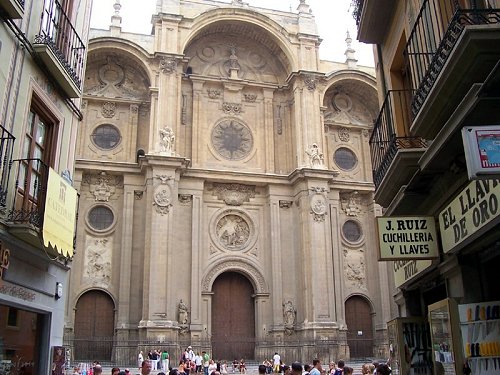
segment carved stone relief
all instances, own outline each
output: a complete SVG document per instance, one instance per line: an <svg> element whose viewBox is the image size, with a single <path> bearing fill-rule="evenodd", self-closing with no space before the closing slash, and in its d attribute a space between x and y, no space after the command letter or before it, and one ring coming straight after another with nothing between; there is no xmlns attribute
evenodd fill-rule
<svg viewBox="0 0 500 375"><path fill-rule="evenodd" d="M221 94L221 90L217 89L207 89L207 93L210 99L216 99L220 98Z"/></svg>
<svg viewBox="0 0 500 375"><path fill-rule="evenodd" d="M293 201L281 200L279 202L279 206L280 208L284 208L288 209L289 208L293 205Z"/></svg>
<svg viewBox="0 0 500 375"><path fill-rule="evenodd" d="M93 285L102 284L109 285L111 278L111 267L112 239L104 238L95 238L88 235L86 243L85 255L84 276L91 281Z"/></svg>
<svg viewBox="0 0 500 375"><path fill-rule="evenodd" d="M309 149L305 151L308 156L309 156L311 168L322 169L325 167L324 162L324 156L321 150L317 144L313 143L309 148Z"/></svg>
<svg viewBox="0 0 500 375"><path fill-rule="evenodd" d="M212 131L211 138L212 144L215 150L224 158L230 160L240 160L249 155L253 147L253 137L249 128L241 122L231 119L229 120L223 120L216 125Z"/></svg>
<svg viewBox="0 0 500 375"><path fill-rule="evenodd" d="M249 202L251 198L255 198L255 186L244 185L238 184L232 184L214 183L212 188L213 190L212 194L222 200L228 205L233 206L240 206L245 202Z"/></svg>
<svg viewBox="0 0 500 375"><path fill-rule="evenodd" d="M244 98L246 102L252 102L252 103L256 101L257 97L257 95L255 94L244 94Z"/></svg>
<svg viewBox="0 0 500 375"><path fill-rule="evenodd" d="M354 191L349 193L341 193L340 195L342 208L346 215L356 217L361 211L360 207L361 199L358 192Z"/></svg>
<svg viewBox="0 0 500 375"><path fill-rule="evenodd" d="M250 225L242 216L235 214L229 214L224 216L217 222L216 229L216 235L221 245L228 250L240 250L244 248L250 236Z"/></svg>
<svg viewBox="0 0 500 375"><path fill-rule="evenodd" d="M326 124L343 124L366 125L370 124L372 120L369 112L359 98L353 99L349 93L338 91L333 94L328 110L325 113L324 120ZM347 142L341 137L340 130L345 134L345 130L339 129L339 136L341 140Z"/></svg>
<svg viewBox="0 0 500 375"><path fill-rule="evenodd" d="M95 201L107 202L115 194L117 186L119 188L123 187L123 176L109 175L104 171L99 174L84 174L82 180L82 184L89 185L89 189L90 193L95 197Z"/></svg>
<svg viewBox="0 0 500 375"><path fill-rule="evenodd" d="M276 117L275 119L277 131L278 134L281 135L283 130L282 127L281 109L281 105L277 105L276 108Z"/></svg>
<svg viewBox="0 0 500 375"><path fill-rule="evenodd" d="M174 73L177 69L177 62L175 58L166 57L162 57L160 60L159 67L160 71L164 73L165 74L170 74Z"/></svg>
<svg viewBox="0 0 500 375"><path fill-rule="evenodd" d="M265 279L259 269L249 262L233 259L229 259L210 268L207 274L202 278L202 292L207 293L211 292L211 287L216 278L222 273L234 270L239 271L248 276L255 288L257 294L263 294L268 293L268 288L266 284Z"/></svg>
<svg viewBox="0 0 500 375"><path fill-rule="evenodd" d="M241 103L232 103L224 102L222 105L222 110L225 114L230 115L238 115L242 113L242 107Z"/></svg>
<svg viewBox="0 0 500 375"><path fill-rule="evenodd" d="M292 301L288 300L288 301L283 302L283 318L285 333L287 335L291 335L293 332L296 319L296 309Z"/></svg>
<svg viewBox="0 0 500 375"><path fill-rule="evenodd" d="M340 140L344 142L348 142L350 138L350 136L349 129L345 128L346 127L342 127L338 129L338 135Z"/></svg>
<svg viewBox="0 0 500 375"><path fill-rule="evenodd" d="M173 177L162 175L157 175L156 178L160 180L160 184L154 188L153 199L154 200L153 205L158 213L162 215L168 214L172 205L171 199L172 193L172 188L168 183Z"/></svg>
<svg viewBox="0 0 500 375"><path fill-rule="evenodd" d="M344 269L346 280L347 287L350 288L360 290L366 290L366 271L364 249L354 250L348 249L344 249L344 261L346 265Z"/></svg>
<svg viewBox="0 0 500 375"><path fill-rule="evenodd" d="M314 91L316 88L317 84L317 80L314 76L310 75L306 75L303 77L303 81L305 85L309 91Z"/></svg>
<svg viewBox="0 0 500 375"><path fill-rule="evenodd" d="M159 141L160 153L163 154L170 156L174 155L175 136L173 130L169 127L163 127L165 128L159 130L160 139Z"/></svg>
<svg viewBox="0 0 500 375"><path fill-rule="evenodd" d="M87 64L86 77L84 92L89 95L112 98L131 98L135 99L148 100L149 83L147 76L144 71L129 61L116 54L111 54L103 61L91 56Z"/></svg>
<svg viewBox="0 0 500 375"><path fill-rule="evenodd" d="M116 110L116 104L112 102L106 102L102 105L101 114L106 118L112 118L115 116Z"/></svg>
<svg viewBox="0 0 500 375"><path fill-rule="evenodd" d="M178 197L179 203L184 206L189 205L192 203L193 199L193 195L189 194L179 194Z"/></svg>
<svg viewBox="0 0 500 375"><path fill-rule="evenodd" d="M311 210L310 212L313 216L313 220L317 222L324 222L327 214L327 206L328 208L326 197L325 195L327 190L325 188L315 187L311 187L310 190L312 194L310 196L310 206Z"/></svg>

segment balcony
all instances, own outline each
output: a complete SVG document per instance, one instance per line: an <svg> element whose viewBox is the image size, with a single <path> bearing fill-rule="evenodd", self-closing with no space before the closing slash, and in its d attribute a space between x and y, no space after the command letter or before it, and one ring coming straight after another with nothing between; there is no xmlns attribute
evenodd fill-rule
<svg viewBox="0 0 500 375"><path fill-rule="evenodd" d="M84 70L85 47L83 43L68 17L63 10L60 3L56 0L45 0L42 13L40 30L34 39L33 48L58 83L67 95L71 98L80 97Z"/></svg>
<svg viewBox="0 0 500 375"><path fill-rule="evenodd" d="M456 0L425 0L417 17L404 51L404 57L412 89L416 90L411 105L413 122L410 132L431 140L439 131L442 125L474 83L483 82L500 57L500 9L461 9Z"/></svg>
<svg viewBox="0 0 500 375"><path fill-rule="evenodd" d="M8 191L10 171L11 162L12 158L15 137L0 124L0 133L1 137L0 142L0 210L5 209L6 205Z"/></svg>
<svg viewBox="0 0 500 375"><path fill-rule="evenodd" d="M49 168L44 162L39 159L18 159L12 161L9 169L17 172L17 176L15 182L14 195L12 203L12 208L8 211L7 221L10 227L9 232L20 239L33 245L40 246L41 230L43 226L43 219Z"/></svg>
<svg viewBox="0 0 500 375"><path fill-rule="evenodd" d="M24 10L24 0L0 0L0 10L3 16L5 14L8 18L13 19L18 19L23 18Z"/></svg>
<svg viewBox="0 0 500 375"><path fill-rule="evenodd" d="M410 99L413 91L407 90L391 90L387 94L374 126L370 141L370 146L374 181L376 188L375 201L385 207L389 205L401 186L407 183L418 169L418 160L424 152L427 146L427 142L421 138L409 136L410 119L409 115Z"/></svg>
<svg viewBox="0 0 500 375"><path fill-rule="evenodd" d="M357 39L362 42L376 44L382 42L386 35L387 29L390 24L393 12L397 5L397 2L393 0L352 0L350 5L354 8L352 13L358 27L358 34Z"/></svg>

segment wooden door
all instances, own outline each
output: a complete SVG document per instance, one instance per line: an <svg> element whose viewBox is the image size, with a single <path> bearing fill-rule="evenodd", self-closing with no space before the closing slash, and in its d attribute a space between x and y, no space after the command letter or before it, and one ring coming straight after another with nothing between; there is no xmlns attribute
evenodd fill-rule
<svg viewBox="0 0 500 375"><path fill-rule="evenodd" d="M78 301L76 306L74 331L75 343L75 359L84 360L94 360L107 361L111 360L111 355L113 343L114 325L114 303L107 293L99 291L89 291L81 296Z"/></svg>
<svg viewBox="0 0 500 375"><path fill-rule="evenodd" d="M365 358L373 356L373 328L370 305L368 303L363 297L355 296L350 298L346 301L345 308L346 322L348 330L347 333L347 339L350 350L350 358Z"/></svg>
<svg viewBox="0 0 500 375"><path fill-rule="evenodd" d="M215 281L213 285L212 314L212 340L213 358L231 361L235 359L254 359L255 337L255 310L253 296L254 290L248 279L239 273L229 272L220 275Z"/></svg>

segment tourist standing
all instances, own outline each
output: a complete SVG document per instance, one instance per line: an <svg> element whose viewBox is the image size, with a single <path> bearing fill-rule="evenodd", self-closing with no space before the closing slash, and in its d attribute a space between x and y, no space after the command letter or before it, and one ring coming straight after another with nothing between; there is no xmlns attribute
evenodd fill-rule
<svg viewBox="0 0 500 375"><path fill-rule="evenodd" d="M275 353L273 357L273 369L275 373L280 373L281 359L280 355L276 352Z"/></svg>

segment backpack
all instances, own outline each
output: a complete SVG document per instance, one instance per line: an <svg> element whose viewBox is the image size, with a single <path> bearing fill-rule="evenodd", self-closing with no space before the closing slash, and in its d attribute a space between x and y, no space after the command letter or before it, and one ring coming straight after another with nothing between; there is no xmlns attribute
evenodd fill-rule
<svg viewBox="0 0 500 375"><path fill-rule="evenodd" d="M343 369L341 368L339 368L335 370L334 375L343 375Z"/></svg>

